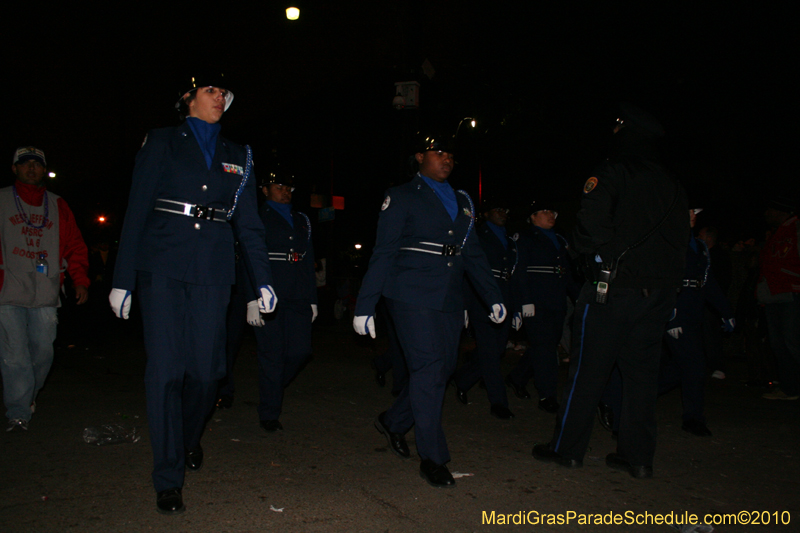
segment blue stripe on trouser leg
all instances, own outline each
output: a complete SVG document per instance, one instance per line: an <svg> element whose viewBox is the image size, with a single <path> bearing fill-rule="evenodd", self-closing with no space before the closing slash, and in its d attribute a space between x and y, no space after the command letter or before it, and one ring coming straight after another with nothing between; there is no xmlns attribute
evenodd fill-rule
<svg viewBox="0 0 800 533"><path fill-rule="evenodd" d="M575 388L575 384L577 380L580 370L584 351L585 333L585 323L589 308L589 305L586 305L581 320L580 350L578 356L578 361L575 373L571 385L563 415L561 418L561 427L558 438L556 442L555 449L557 452L563 433L565 424L570 408Z"/></svg>

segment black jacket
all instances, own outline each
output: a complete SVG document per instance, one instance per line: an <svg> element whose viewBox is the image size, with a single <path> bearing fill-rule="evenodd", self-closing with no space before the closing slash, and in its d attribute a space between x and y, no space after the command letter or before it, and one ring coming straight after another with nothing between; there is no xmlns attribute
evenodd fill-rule
<svg viewBox="0 0 800 533"><path fill-rule="evenodd" d="M678 288L683 277L687 243L686 236L689 232L688 204L684 190L677 180L658 163L649 139L624 129L617 134L617 153L601 165L586 183L574 235L574 249L592 260L597 253L604 262L619 259L617 274L612 286L623 288ZM641 241L662 219L669 212L667 218L652 235L635 247L628 248Z"/></svg>

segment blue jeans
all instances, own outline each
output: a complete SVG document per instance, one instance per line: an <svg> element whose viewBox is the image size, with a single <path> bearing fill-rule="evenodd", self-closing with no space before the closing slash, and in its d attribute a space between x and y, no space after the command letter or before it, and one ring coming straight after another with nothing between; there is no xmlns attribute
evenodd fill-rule
<svg viewBox="0 0 800 533"><path fill-rule="evenodd" d="M56 307L30 308L7 305L1 305L0 310L0 369L2 373L4 402L7 409L6 415L9 420L16 419L31 420L31 405L42 386L49 372L54 356L53 343L56 337L57 323L57 311Z"/></svg>
<svg viewBox="0 0 800 533"><path fill-rule="evenodd" d="M774 353L779 366L779 377L781 390L791 397L800 394L800 293L794 293L792 302L770 303L765 305L765 313L767 320L770 344Z"/></svg>

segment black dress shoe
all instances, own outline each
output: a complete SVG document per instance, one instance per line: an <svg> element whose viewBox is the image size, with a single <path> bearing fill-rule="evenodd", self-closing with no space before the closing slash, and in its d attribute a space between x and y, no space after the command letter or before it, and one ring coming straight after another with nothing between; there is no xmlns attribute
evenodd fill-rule
<svg viewBox="0 0 800 533"><path fill-rule="evenodd" d="M225 395L221 395L218 399L215 406L219 409L231 409L233 401L233 396Z"/></svg>
<svg viewBox="0 0 800 533"><path fill-rule="evenodd" d="M468 405L468 399L466 391L464 391L456 387L456 394L458 401L464 405Z"/></svg>
<svg viewBox="0 0 800 533"><path fill-rule="evenodd" d="M157 493L157 511L162 514L169 515L179 514L185 511L185 507L182 500L181 488L172 488Z"/></svg>
<svg viewBox="0 0 800 533"><path fill-rule="evenodd" d="M609 405L602 402L600 402L597 409L598 419L604 429L608 431L613 431L614 419L614 415L613 411Z"/></svg>
<svg viewBox="0 0 800 533"><path fill-rule="evenodd" d="M279 430L283 430L283 427L279 420L260 420L260 427L266 431L266 432L273 433Z"/></svg>
<svg viewBox="0 0 800 533"><path fill-rule="evenodd" d="M376 419L374 424L377 430L386 437L389 447L394 454L402 458L410 458L410 452L403 433L392 433L384 422L386 412L382 412Z"/></svg>
<svg viewBox="0 0 800 533"><path fill-rule="evenodd" d="M545 462L552 462L568 468L576 468L584 466L582 460L570 459L564 457L560 454L552 450L549 444L538 444L534 446L532 453L535 459Z"/></svg>
<svg viewBox="0 0 800 533"><path fill-rule="evenodd" d="M514 418L514 414L511 412L507 406L500 404L495 404L490 407L490 414L495 417L502 420L510 420Z"/></svg>
<svg viewBox="0 0 800 533"><path fill-rule="evenodd" d="M524 399L530 399L531 397L525 386L518 386L512 379L510 375L508 375L505 380L506 385L510 387L514 393L517 398Z"/></svg>
<svg viewBox="0 0 800 533"><path fill-rule="evenodd" d="M420 475L431 486L439 488L450 488L455 486L455 481L448 469L445 465L438 465L432 461L426 459L421 461L420 470Z"/></svg>
<svg viewBox="0 0 800 533"><path fill-rule="evenodd" d="M639 479L653 478L653 470L651 466L637 465L633 465L617 453L612 453L606 456L606 464L611 468L627 472L633 477Z"/></svg>
<svg viewBox="0 0 800 533"><path fill-rule="evenodd" d="M683 430L692 434L699 437L711 437L712 434L703 421L696 419L691 419L684 422L682 426Z"/></svg>
<svg viewBox="0 0 800 533"><path fill-rule="evenodd" d="M192 471L199 471L203 464L204 455L202 447L199 444L195 449L186 452L185 457L185 467Z"/></svg>
<svg viewBox="0 0 800 533"><path fill-rule="evenodd" d="M554 397L547 397L539 400L538 404L538 408L552 414L557 413L559 408L559 404Z"/></svg>

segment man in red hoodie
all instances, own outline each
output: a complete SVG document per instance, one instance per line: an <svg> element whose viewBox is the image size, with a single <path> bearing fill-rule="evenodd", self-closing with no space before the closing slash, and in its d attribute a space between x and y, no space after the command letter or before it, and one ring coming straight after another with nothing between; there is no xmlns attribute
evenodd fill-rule
<svg viewBox="0 0 800 533"><path fill-rule="evenodd" d="M60 305L59 295L66 268L73 280L78 304L84 304L88 297L88 252L72 213L64 199L47 191L42 181L46 171L46 160L43 151L34 147L23 147L16 150L13 158L12 171L16 177L14 184L0 190L0 368L3 380L3 395L9 421L6 431L26 431L35 406L35 399L47 376L53 360L53 343L56 337L57 309Z"/></svg>

